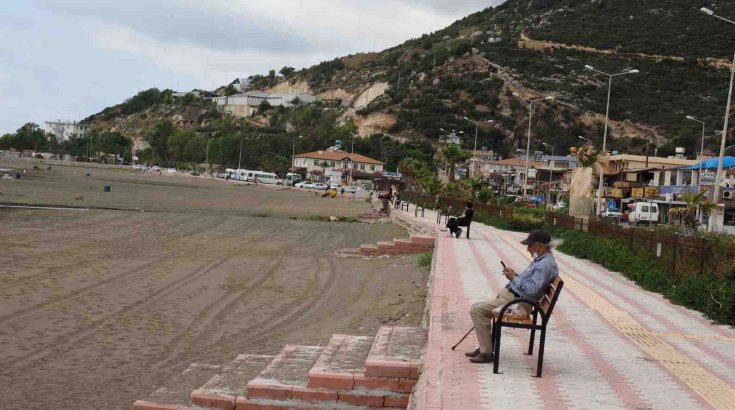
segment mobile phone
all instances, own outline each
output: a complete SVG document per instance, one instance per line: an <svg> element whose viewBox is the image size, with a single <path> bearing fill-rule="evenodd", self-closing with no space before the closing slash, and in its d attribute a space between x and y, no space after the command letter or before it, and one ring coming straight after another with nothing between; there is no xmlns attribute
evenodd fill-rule
<svg viewBox="0 0 735 410"><path fill-rule="evenodd" d="M501 265L503 266L503 270L506 270L507 268L503 261L500 261Z"/></svg>

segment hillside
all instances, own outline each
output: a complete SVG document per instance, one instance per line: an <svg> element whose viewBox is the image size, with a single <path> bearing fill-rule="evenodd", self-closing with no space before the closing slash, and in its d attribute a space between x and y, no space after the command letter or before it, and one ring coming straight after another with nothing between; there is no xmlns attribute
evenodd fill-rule
<svg viewBox="0 0 735 410"><path fill-rule="evenodd" d="M467 135L474 136L475 126L462 118L495 121L480 127L478 144L508 156L524 145L529 122L527 105L512 93L531 98L552 94L556 100L534 105L532 149L542 150L542 142L552 143L559 153L579 143L578 134L601 143L608 79L583 68L587 64L610 73L635 68L641 73L614 78L610 112L611 124L609 148L638 153L657 146L662 154L672 153L675 146L684 146L690 155L699 148L700 124L684 120L685 114L705 119L710 137L706 145L713 150L717 144L712 136L722 125L729 74L728 66L735 41L735 27L699 13L698 8L705 6L724 16L735 17L735 2L708 0L510 0L500 6L475 13L440 30L377 53L350 55L300 70L281 70L287 76L273 75L253 76L253 90L312 92L327 101L320 106L339 113L334 128L355 126L361 136L387 132L393 140L437 143L443 130L462 130ZM186 104L175 107L169 102L150 105L144 110L130 113L112 110L102 119L99 114L88 119L95 127L104 129L114 124L123 124L143 139L156 119L184 117L181 126L208 133L206 120L211 107L186 108ZM315 128L307 124L308 133L295 125L290 116L304 115L302 108L263 114L258 120L274 133L315 135ZM350 108L339 108L329 100L350 100ZM465 138L464 147L472 148L472 138ZM372 150L385 158L383 146ZM240 121L241 126L251 129L254 125Z"/></svg>

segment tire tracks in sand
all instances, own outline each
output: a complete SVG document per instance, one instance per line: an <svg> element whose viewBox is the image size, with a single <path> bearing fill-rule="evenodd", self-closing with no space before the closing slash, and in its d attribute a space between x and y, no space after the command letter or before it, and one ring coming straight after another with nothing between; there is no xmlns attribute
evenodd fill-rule
<svg viewBox="0 0 735 410"><path fill-rule="evenodd" d="M116 318L121 315L134 313L163 298L206 275L226 262L239 252L239 243L236 249L230 250L226 256L217 259L213 262L209 262L198 269L146 296L142 301L138 300L104 317L93 322L83 330L60 336L46 347L41 348L6 363L4 370L0 374L9 372L11 368L17 368L34 363L58 350L63 351L65 347L77 344L93 336L103 327L116 322ZM83 296L77 293L71 298L56 301L53 305L43 304L35 312L24 312L24 317L38 312L39 309L47 309L65 303ZM252 225L256 221L252 221L244 226L237 226L233 229L212 239L215 243L219 239ZM90 285L96 289L89 289L85 294L113 285L112 281L119 279L120 275L108 280L103 284ZM161 268L156 265L143 269L139 269L124 275L128 276L137 273L150 273ZM268 234L253 240L263 240L278 233L274 227ZM178 256L177 254L168 258L169 260ZM19 320L17 316L14 320Z"/></svg>

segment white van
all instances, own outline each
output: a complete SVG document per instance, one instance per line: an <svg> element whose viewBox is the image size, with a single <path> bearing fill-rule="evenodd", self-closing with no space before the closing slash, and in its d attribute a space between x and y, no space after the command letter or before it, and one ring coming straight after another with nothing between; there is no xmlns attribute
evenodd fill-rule
<svg viewBox="0 0 735 410"><path fill-rule="evenodd" d="M237 170L236 169L226 168L225 172L222 174L222 178L227 178L228 175L231 180L237 179L236 178L236 174Z"/></svg>
<svg viewBox="0 0 735 410"><path fill-rule="evenodd" d="M245 169L236 169L235 172L233 179L240 181L248 181L252 182L254 179L254 174L258 172L258 171L249 170Z"/></svg>
<svg viewBox="0 0 735 410"><path fill-rule="evenodd" d="M285 181L288 186L293 186L297 183L301 181L302 179L301 175L296 173L287 173L286 176Z"/></svg>
<svg viewBox="0 0 735 410"><path fill-rule="evenodd" d="M257 171L253 171L253 181L257 183L283 185L283 181L274 173L265 172Z"/></svg>
<svg viewBox="0 0 735 410"><path fill-rule="evenodd" d="M629 222L633 224L637 224L642 222L657 223L659 222L659 207L657 203L641 202L636 202L633 207L628 214L628 218Z"/></svg>

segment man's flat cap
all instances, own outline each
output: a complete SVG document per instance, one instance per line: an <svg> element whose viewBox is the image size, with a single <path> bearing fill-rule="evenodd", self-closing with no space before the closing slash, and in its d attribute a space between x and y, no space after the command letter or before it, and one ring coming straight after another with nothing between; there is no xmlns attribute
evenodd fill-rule
<svg viewBox="0 0 735 410"><path fill-rule="evenodd" d="M529 233L528 237L520 243L524 245L529 245L534 243L549 244L551 240L551 238L549 234L543 231L539 230L534 230Z"/></svg>

